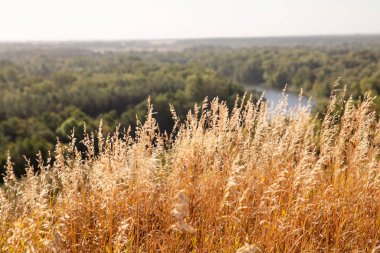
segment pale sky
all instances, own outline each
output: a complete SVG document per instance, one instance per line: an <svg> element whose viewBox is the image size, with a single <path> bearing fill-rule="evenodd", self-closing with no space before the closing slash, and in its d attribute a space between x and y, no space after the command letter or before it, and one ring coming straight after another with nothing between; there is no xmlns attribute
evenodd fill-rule
<svg viewBox="0 0 380 253"><path fill-rule="evenodd" d="M16 0L15 0L0 0L0 41L39 40L98 40L188 38L235 37L301 35L359 34L380 33L380 0Z"/></svg>

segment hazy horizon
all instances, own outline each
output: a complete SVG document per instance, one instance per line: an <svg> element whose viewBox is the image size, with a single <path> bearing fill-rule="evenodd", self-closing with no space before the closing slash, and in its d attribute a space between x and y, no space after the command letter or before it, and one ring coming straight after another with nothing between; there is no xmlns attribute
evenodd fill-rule
<svg viewBox="0 0 380 253"><path fill-rule="evenodd" d="M364 0L360 2L355 0L318 1L304 0L273 0L267 1L251 0L221 1L211 0L207 1L195 0L191 2L187 2L172 0L142 0L137 2L117 0L80 1L70 0L63 2L55 2L47 0L28 1L24 0L13 0L1 4L3 12L0 18L0 41L7 42L44 41L92 41L127 40L150 40L220 38L282 37L299 36L358 35L375 35L380 34L380 1L372 0Z"/></svg>
<svg viewBox="0 0 380 253"><path fill-rule="evenodd" d="M190 37L156 38L120 38L114 39L110 38L90 39L44 39L38 40L34 39L26 40L0 40L0 43L41 43L70 42L101 42L136 41L170 41L193 40L204 40L211 39L209 40L226 39L256 39L279 38L293 38L324 37L349 37L364 36L362 37L371 36L380 36L380 33L353 33L351 34L315 34L293 35L287 35L249 36L226 36L204 37Z"/></svg>

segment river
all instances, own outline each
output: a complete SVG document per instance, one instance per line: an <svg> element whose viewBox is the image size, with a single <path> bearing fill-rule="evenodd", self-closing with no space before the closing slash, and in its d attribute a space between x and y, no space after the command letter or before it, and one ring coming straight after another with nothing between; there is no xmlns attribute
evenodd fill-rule
<svg viewBox="0 0 380 253"><path fill-rule="evenodd" d="M256 85L251 85L249 84L244 86L247 91L254 90L255 90L261 93L265 90L264 97L270 106L277 106L281 98L282 92L282 90L279 90L265 87ZM287 93L288 103L288 108L291 109L297 106L298 105L299 95L295 93L289 92L287 90L286 95ZM302 106L306 106L308 105L309 97L305 96L303 96L301 100L301 102ZM315 106L316 102L313 100L310 101L311 108Z"/></svg>

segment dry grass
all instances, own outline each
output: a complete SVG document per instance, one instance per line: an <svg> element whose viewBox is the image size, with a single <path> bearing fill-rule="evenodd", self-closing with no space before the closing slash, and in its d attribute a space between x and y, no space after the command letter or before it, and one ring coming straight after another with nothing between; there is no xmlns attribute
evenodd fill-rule
<svg viewBox="0 0 380 253"><path fill-rule="evenodd" d="M100 130L96 136L87 134L84 142L88 150L86 158L81 157L74 145L65 146L58 144L55 151L56 160L51 167L40 160L40 175L34 175L30 168L24 180L18 181L13 175L10 159L4 185L0 195L0 249L5 252L262 252L369 252L380 245L380 168L379 163L380 125L372 108L372 98L367 97L356 106L351 99L346 100L339 94L331 97L330 105L322 122L312 117L306 108L299 107L287 115L284 103L271 112L263 102L255 104L248 99L238 100L232 111L216 99L205 103L188 114L185 122L179 122L173 108L173 117L176 121L175 134L171 136L159 133L150 104L145 124L139 124L136 139L127 134L122 139L116 134L104 137ZM100 153L96 155L94 140L99 138Z"/></svg>

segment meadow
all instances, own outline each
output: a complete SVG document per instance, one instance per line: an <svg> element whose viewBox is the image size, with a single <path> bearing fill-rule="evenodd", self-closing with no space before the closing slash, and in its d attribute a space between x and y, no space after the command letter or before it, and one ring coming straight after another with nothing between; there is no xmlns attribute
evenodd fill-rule
<svg viewBox="0 0 380 253"><path fill-rule="evenodd" d="M269 108L266 102L245 96L238 98L231 109L221 100L215 98L210 101L206 99L187 113L184 119L170 105L173 121L171 134L161 131L156 121L154 105L148 99L146 116L136 123L136 129L119 128L112 134L104 134L100 123L99 129L93 132L86 131L81 140L85 152L78 150L75 130L67 144L57 142L52 160L38 159L38 174L32 165L27 166L25 176L18 180L13 173L12 159L8 157L3 187L0 192L0 249L5 252L372 252L380 249L380 166L379 161L380 125L375 112L374 98L368 94L359 100L354 100L335 84L326 109L320 116L313 115L307 107L299 106L288 112L285 97L276 108Z"/></svg>

